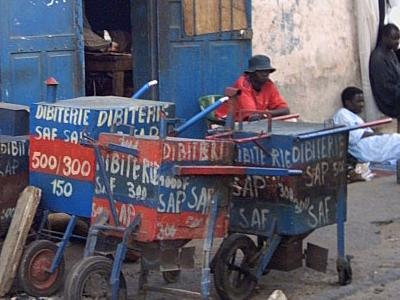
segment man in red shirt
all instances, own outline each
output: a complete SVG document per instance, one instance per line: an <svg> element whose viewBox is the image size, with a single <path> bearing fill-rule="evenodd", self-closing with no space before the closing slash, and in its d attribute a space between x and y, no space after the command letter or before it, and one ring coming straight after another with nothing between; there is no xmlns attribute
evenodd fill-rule
<svg viewBox="0 0 400 300"><path fill-rule="evenodd" d="M274 83L269 79L269 75L275 71L276 69L271 66L271 62L269 57L264 55L256 55L250 58L248 69L239 78L235 83L233 87L240 89L241 93L237 99L235 120L239 121L240 119L249 121L262 118L262 112L253 113L248 111L265 111L270 113L274 117L289 114L288 104L280 94ZM215 114L217 118L225 119L227 116L230 104L226 103L216 110ZM245 110L248 112L242 112L240 115L240 110Z"/></svg>

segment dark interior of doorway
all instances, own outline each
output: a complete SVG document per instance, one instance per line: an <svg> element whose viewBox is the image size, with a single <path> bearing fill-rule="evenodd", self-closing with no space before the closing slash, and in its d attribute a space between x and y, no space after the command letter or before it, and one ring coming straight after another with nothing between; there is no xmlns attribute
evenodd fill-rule
<svg viewBox="0 0 400 300"><path fill-rule="evenodd" d="M98 95L102 96L107 95L114 95L130 97L133 93L132 62L132 38L131 15L131 6L130 1L124 0L83 0L84 14L90 24L92 31L103 37L106 30L106 39L108 34L112 41L118 44L118 48L117 52L103 51L88 51L85 48L85 84L87 96Z"/></svg>

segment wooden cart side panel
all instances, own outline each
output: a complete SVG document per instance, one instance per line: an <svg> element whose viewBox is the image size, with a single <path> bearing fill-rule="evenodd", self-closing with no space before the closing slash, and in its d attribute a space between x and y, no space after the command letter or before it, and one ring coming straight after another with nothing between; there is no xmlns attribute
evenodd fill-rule
<svg viewBox="0 0 400 300"><path fill-rule="evenodd" d="M28 155L29 143L27 135L22 137L3 137L0 141L0 237L3 237L7 233L8 227L11 222L15 209L19 195L28 184Z"/></svg>
<svg viewBox="0 0 400 300"><path fill-rule="evenodd" d="M217 234L221 237L225 232L230 183L227 177L217 178L213 176L178 176L173 173L173 166L178 165L197 165L230 164L233 158L233 145L226 142L167 138L166 140L150 138L143 138L120 135L102 134L100 138L101 143L113 143L135 147L139 152L139 156L134 158L128 156L121 153L109 154L116 157L115 163L127 169L136 171L127 175L125 171L111 173L109 168L106 172L114 186L114 197L117 201L117 211L121 220L132 220L135 214L141 213L143 221L139 230L138 240L145 241L172 239L190 239L204 237L209 209L209 204L215 193L221 193L220 209L221 213L218 219ZM109 212L107 193L97 193L94 202L95 216L103 210ZM120 213L127 213L129 217L125 217ZM100 180L98 173L96 181ZM122 223L126 227L129 223Z"/></svg>

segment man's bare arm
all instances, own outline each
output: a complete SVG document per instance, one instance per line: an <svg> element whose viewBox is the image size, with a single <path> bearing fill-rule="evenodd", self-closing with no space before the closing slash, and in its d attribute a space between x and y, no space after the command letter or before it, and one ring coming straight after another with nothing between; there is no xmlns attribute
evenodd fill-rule
<svg viewBox="0 0 400 300"><path fill-rule="evenodd" d="M291 114L290 113L290 112L289 108L280 108L278 109L270 110L267 112L271 113L272 117L280 116L285 115Z"/></svg>

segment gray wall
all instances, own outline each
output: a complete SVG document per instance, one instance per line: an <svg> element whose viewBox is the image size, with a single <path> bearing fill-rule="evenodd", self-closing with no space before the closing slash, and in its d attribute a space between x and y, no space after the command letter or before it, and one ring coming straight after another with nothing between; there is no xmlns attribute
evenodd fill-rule
<svg viewBox="0 0 400 300"><path fill-rule="evenodd" d="M357 40L356 18L352 0L253 0L253 54L266 54L270 56L277 71L271 76L289 103L292 112L300 113L302 119L308 121L322 121L329 118L340 105L340 93L345 86L352 85L360 86L360 73Z"/></svg>

